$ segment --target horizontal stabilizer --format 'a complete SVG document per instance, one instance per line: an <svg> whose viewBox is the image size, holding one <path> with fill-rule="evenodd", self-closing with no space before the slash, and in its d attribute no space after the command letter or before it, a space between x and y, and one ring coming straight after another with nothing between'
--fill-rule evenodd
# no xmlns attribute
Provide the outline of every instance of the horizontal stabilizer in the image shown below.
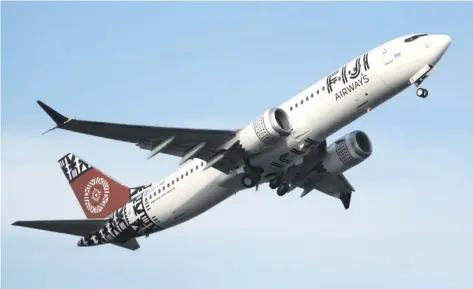
<svg viewBox="0 0 473 289"><path fill-rule="evenodd" d="M93 232L100 230L104 226L108 219L86 219L84 220L43 220L21 221L14 222L12 225L36 229L60 233L84 237L88 235ZM140 246L137 241L135 237L123 243L113 242L109 243L117 246L131 250L136 250L140 248Z"/></svg>
<svg viewBox="0 0 473 289"><path fill-rule="evenodd" d="M87 219L85 220L44 220L22 221L18 221L12 224L12 225L42 230L60 233L78 236L84 237L92 232L96 231L103 227L107 219Z"/></svg>

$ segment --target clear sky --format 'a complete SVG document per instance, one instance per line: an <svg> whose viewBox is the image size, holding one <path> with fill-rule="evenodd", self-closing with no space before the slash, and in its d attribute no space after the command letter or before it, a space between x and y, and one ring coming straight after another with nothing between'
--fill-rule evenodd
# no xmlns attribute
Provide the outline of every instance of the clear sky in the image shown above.
<svg viewBox="0 0 473 289"><path fill-rule="evenodd" d="M138 3L2 3L2 288L194 288L218 289L269 288L394 288L473 288L473 191L472 178L473 105L471 65L473 61L473 3ZM159 179L177 168L178 158L160 155L146 161L147 152L128 144L60 131L40 134L54 125L34 101L40 99L68 116L86 119L142 124L216 128L238 128L250 122L267 108L277 105L349 60L392 38L417 32L449 34L453 43L424 87L430 91L428 99L419 99L411 88L340 131L328 141L355 129L361 129L371 136L375 152L366 162L346 173L356 190L350 210L345 211L339 201L315 192L302 199L298 190L280 198L266 186L257 192L250 190L239 193L211 210L185 224L140 240L141 249L134 252L111 246L77 248L77 237L12 227L10 223L22 219L76 219L84 216L57 163L57 159L71 151L130 187Z"/></svg>

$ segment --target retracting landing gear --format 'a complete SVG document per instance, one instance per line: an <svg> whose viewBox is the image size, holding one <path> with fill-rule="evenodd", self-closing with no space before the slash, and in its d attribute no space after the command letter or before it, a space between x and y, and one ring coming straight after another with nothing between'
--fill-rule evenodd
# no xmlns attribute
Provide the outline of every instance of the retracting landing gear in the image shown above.
<svg viewBox="0 0 473 289"><path fill-rule="evenodd" d="M252 166L249 161L245 159L244 162L245 163L244 168L244 173L242 179L242 184L247 188L251 188L258 185L262 178L262 173L265 171L261 168Z"/></svg>
<svg viewBox="0 0 473 289"><path fill-rule="evenodd" d="M277 189L277 191L276 191L278 196L282 196L286 194L289 191L290 187L288 183L283 182L283 176L279 175L275 177L269 182L269 187L272 189Z"/></svg>
<svg viewBox="0 0 473 289"><path fill-rule="evenodd" d="M431 65L426 65L420 69L416 74L410 78L409 82L417 87L416 93L418 97L425 98L428 96L428 90L424 88L419 87L426 78L433 72L433 68L435 68Z"/></svg>
<svg viewBox="0 0 473 289"><path fill-rule="evenodd" d="M423 88L418 87L416 92L417 96L421 97L422 98L426 98L428 95L428 90Z"/></svg>
<svg viewBox="0 0 473 289"><path fill-rule="evenodd" d="M278 189L277 190L277 194L278 196L282 196L286 194L289 190L289 185L287 183L283 183L285 184L280 185Z"/></svg>
<svg viewBox="0 0 473 289"><path fill-rule="evenodd" d="M275 189L279 187L281 184L282 180L281 176L278 176L274 178L270 181L269 186L271 189Z"/></svg>
<svg viewBox="0 0 473 289"><path fill-rule="evenodd" d="M261 174L254 173L250 172L243 174L242 181L243 185L247 188L249 188L253 187L259 183L261 179Z"/></svg>
<svg viewBox="0 0 473 289"><path fill-rule="evenodd" d="M276 176L270 181L269 185L271 189L277 189L277 192L276 190L278 196L283 196L294 189L295 187L295 183L300 176L299 175L298 170L299 170L297 166L293 166L289 168L284 172Z"/></svg>

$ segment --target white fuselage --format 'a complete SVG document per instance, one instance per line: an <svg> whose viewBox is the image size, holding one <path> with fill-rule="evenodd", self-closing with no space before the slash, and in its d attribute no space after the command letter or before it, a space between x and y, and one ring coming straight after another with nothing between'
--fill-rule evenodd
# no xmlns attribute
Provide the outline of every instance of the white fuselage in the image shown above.
<svg viewBox="0 0 473 289"><path fill-rule="evenodd" d="M448 47L450 39L443 35L431 35L422 37L410 42L403 42L409 35L385 43L358 57L328 76L323 78L279 106L289 114L293 130L283 143L253 159L252 164L263 167L266 173L280 171L282 167L271 165L278 162L282 154L286 154L295 148L303 152L303 154L290 154L284 158L290 161L289 165L299 161L309 151L300 146L307 137L320 142L338 130L405 89L410 85L409 79L425 65L435 65ZM199 215L244 188L237 182L229 182L235 175L227 175L212 167L204 171L206 161L194 159L187 162L172 174L143 191L139 198L143 198L145 210L159 229L149 228L151 232L169 228Z"/></svg>

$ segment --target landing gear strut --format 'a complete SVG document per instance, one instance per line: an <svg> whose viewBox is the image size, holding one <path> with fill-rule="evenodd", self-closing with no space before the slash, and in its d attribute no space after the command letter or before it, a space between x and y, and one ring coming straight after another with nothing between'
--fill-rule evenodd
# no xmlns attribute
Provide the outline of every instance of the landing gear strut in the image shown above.
<svg viewBox="0 0 473 289"><path fill-rule="evenodd" d="M281 181L281 176L278 176L274 178L270 181L269 186L271 189L275 189L279 187L281 185L282 179Z"/></svg>
<svg viewBox="0 0 473 289"><path fill-rule="evenodd" d="M417 96L421 97L422 98L426 98L428 95L428 90L423 88L418 87L416 92Z"/></svg>
<svg viewBox="0 0 473 289"><path fill-rule="evenodd" d="M428 64L423 67L410 78L409 82L417 87L417 89L416 93L418 97L425 98L428 96L428 92L427 89L426 89L419 87L422 83L432 72L434 67Z"/></svg>

